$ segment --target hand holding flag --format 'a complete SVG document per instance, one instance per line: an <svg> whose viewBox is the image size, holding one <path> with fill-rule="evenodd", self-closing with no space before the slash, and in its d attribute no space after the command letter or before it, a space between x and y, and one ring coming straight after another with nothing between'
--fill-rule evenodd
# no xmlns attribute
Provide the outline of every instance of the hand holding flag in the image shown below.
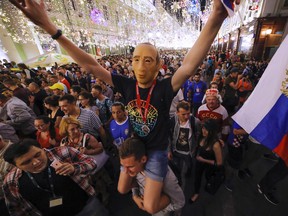
<svg viewBox="0 0 288 216"><path fill-rule="evenodd" d="M222 3L227 11L229 17L232 17L234 15L234 11L235 7L234 2L233 0L221 0Z"/></svg>
<svg viewBox="0 0 288 216"><path fill-rule="evenodd" d="M286 36L265 71L256 87L248 99L243 106L232 118L255 139L278 154L286 163L288 165L288 120L288 95L287 91L288 79L288 58L287 54L288 36Z"/></svg>

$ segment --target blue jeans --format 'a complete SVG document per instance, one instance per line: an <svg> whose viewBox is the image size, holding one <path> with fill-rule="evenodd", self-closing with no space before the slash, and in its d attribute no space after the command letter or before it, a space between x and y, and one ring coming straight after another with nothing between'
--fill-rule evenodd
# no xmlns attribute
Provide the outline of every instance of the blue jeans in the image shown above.
<svg viewBox="0 0 288 216"><path fill-rule="evenodd" d="M166 176L168 169L168 161L167 152L166 150L164 151L151 151L147 152L148 161L146 163L145 168L145 172L146 176L153 180L161 182L163 182L163 181Z"/></svg>

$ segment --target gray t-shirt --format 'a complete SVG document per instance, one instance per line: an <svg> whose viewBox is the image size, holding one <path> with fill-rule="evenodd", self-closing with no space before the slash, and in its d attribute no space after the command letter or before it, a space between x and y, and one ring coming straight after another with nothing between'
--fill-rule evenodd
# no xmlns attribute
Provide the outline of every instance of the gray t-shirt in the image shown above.
<svg viewBox="0 0 288 216"><path fill-rule="evenodd" d="M169 196L171 201L169 205L164 209L160 212L168 212L175 211L180 209L184 206L185 202L185 199L184 194L181 188L178 183L178 181L172 170L168 166L168 171L166 176L164 179L163 192ZM145 181L145 175L141 172L137 174L136 179L137 183L139 186L140 195L144 195Z"/></svg>

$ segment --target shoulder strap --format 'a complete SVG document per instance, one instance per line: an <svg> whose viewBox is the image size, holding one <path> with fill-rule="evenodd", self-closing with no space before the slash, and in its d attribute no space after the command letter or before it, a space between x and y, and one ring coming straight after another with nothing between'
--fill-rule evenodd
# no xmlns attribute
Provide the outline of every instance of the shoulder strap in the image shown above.
<svg viewBox="0 0 288 216"><path fill-rule="evenodd" d="M112 115L109 107L107 103L108 100L111 100L109 98L105 98L104 104L106 109L106 116L108 121L111 116Z"/></svg>
<svg viewBox="0 0 288 216"><path fill-rule="evenodd" d="M175 126L175 116L174 116L169 120L169 124L170 128L169 126L170 136L171 139L172 141Z"/></svg>
<svg viewBox="0 0 288 216"><path fill-rule="evenodd" d="M193 135L196 140L196 131L195 122L195 118L192 114L190 117L190 123Z"/></svg>
<svg viewBox="0 0 288 216"><path fill-rule="evenodd" d="M107 102L107 99L109 98L105 98L104 103L105 109L106 107L106 113L108 108Z"/></svg>
<svg viewBox="0 0 288 216"><path fill-rule="evenodd" d="M169 145L168 146L169 151L171 151L172 153L173 149L172 145L173 141L173 138L175 126L176 120L175 121L175 116L173 116L173 117L169 119L169 126L168 141Z"/></svg>
<svg viewBox="0 0 288 216"><path fill-rule="evenodd" d="M89 140L89 134L87 133L85 133L83 138L82 141L82 147L86 147L86 141Z"/></svg>

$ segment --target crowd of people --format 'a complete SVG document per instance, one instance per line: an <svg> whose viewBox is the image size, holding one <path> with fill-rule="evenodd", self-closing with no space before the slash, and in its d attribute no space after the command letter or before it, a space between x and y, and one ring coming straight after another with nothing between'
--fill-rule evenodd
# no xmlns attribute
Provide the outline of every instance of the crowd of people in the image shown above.
<svg viewBox="0 0 288 216"><path fill-rule="evenodd" d="M53 66L48 69L41 67L13 72L12 68L19 66L5 63L1 65L1 117L3 126L12 130L15 137L7 136L5 129L0 132L5 139L15 143L26 138L34 138L41 148L50 149L60 146L67 146L75 148L85 155L97 155L104 151L112 157L114 167L108 167L109 184L113 181L117 184L120 173L120 160L118 152L124 141L133 135L126 108L124 99L121 93L98 78L95 78L75 63L59 67ZM185 186L185 179L193 173L195 179L194 184L195 194L191 197L190 202L194 202L198 199L203 170L215 166L222 167L224 163L223 149L231 128L231 121L230 116L240 108L254 88L268 63L248 60L241 62L240 57L228 51L224 56L216 51L212 51L197 70L197 72L186 81L173 99L170 109L169 132L169 148L168 157L179 182L184 190ZM134 79L131 56L105 56L98 63L114 74ZM158 81L171 77L183 61L183 51L164 51L160 53L163 64L157 76ZM232 100L235 104L226 104ZM107 191L103 196L107 197ZM103 200L105 204L109 200ZM109 186L102 182L105 187ZM195 164L193 169L193 159Z"/></svg>
<svg viewBox="0 0 288 216"><path fill-rule="evenodd" d="M139 208L153 215L168 215L172 212L181 216L181 209L185 203L184 191L187 177L191 176L194 180L194 192L188 200L192 204L199 198L203 172L206 173L206 191L214 195L225 179L225 162L227 157L232 169L240 169L241 166L234 166L232 162L241 163L244 158L238 157L248 135L233 129L231 115L243 105L264 72L267 62L250 60L229 50L225 52L211 51L207 54L213 40L227 14L220 1L215 1L215 11L202 31L199 40L185 56L183 51L158 51L151 43L141 43L136 47L132 56L107 56L98 61L78 48L63 35L50 20L44 8L44 4L31 1L26 5L17 1L11 1L33 21L37 17L36 24L53 36L79 64L55 65L50 68L39 67L35 69L30 69L22 63L18 64L4 60L0 63L1 76L0 112L1 182L1 215L52 215L109 215L109 211L105 208L109 202L109 190L116 185L118 192L124 194L132 191L133 200ZM258 187L272 201L273 194L262 190ZM228 145L228 158L224 153ZM247 170L241 170L247 175Z"/></svg>

